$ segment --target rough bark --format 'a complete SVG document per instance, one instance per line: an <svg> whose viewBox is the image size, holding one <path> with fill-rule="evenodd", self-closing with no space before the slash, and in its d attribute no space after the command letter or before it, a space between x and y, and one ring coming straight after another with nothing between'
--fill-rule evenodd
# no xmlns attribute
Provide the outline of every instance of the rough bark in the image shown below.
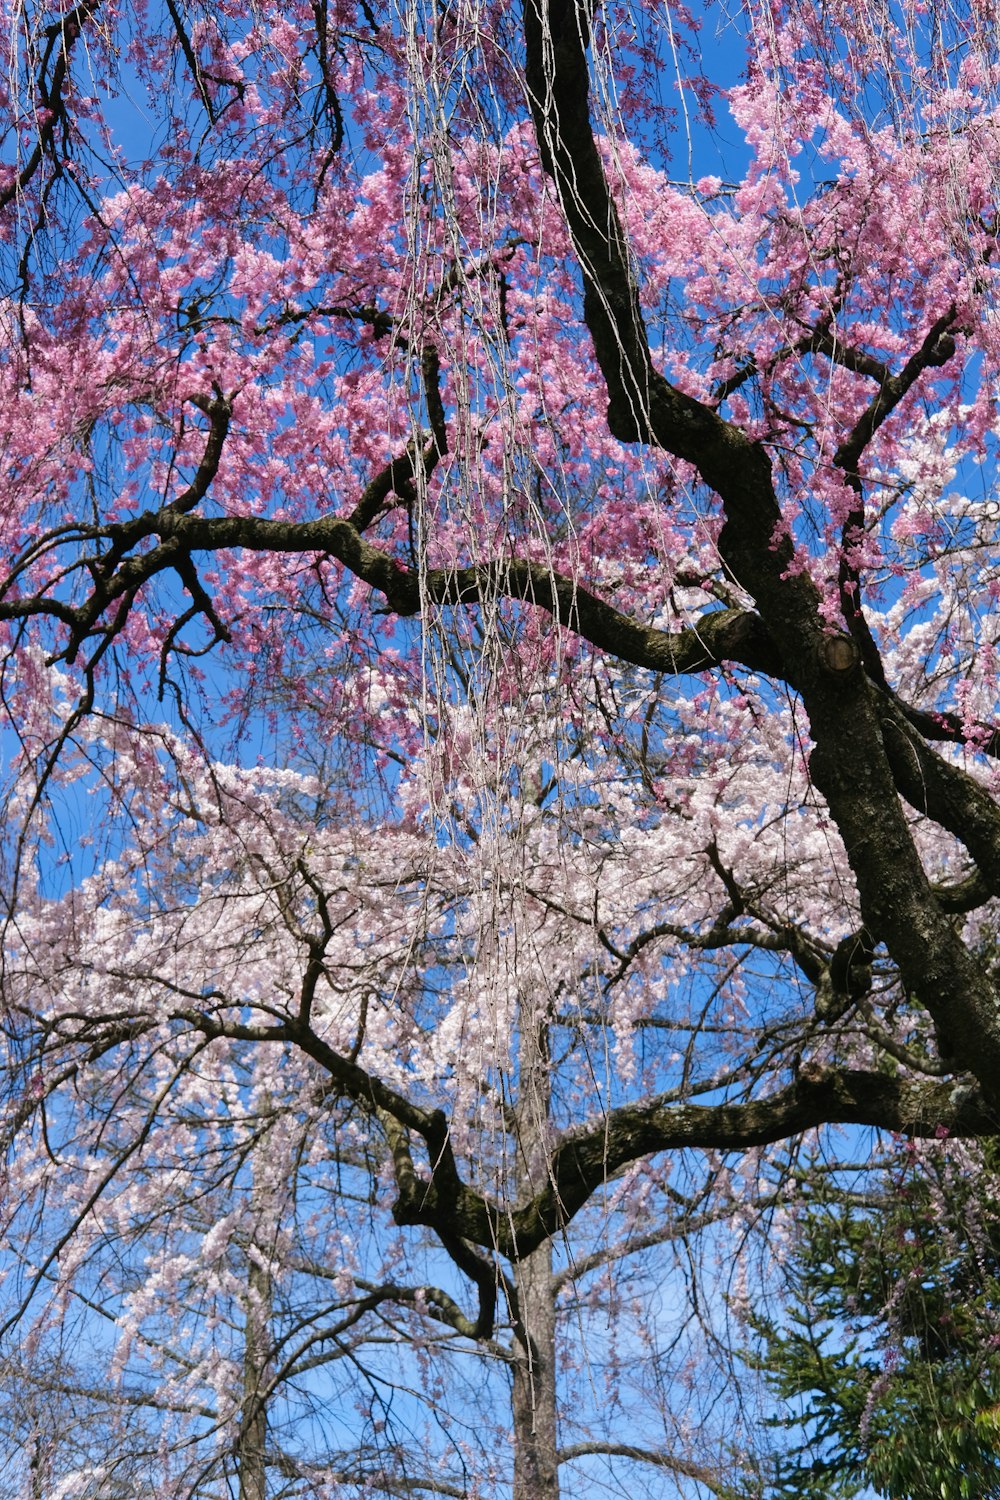
<svg viewBox="0 0 1000 1500"><path fill-rule="evenodd" d="M865 924L896 960L904 987L928 1009L938 1030L943 1056L977 1077L993 1105L1000 1108L1000 1007L995 986L962 942L957 929L934 895L905 819L882 733L883 671L863 620L855 624L866 669L831 671L825 643L829 636L816 587L795 563L765 449L710 408L676 389L654 367L621 225L607 185L589 115L589 11L577 0L525 0L528 90L543 162L555 185L582 269L585 318L609 392L608 424L618 439L652 444L692 463L719 498L726 519L718 542L723 560L733 578L751 595L783 666L782 676L802 695L815 745L810 769L842 836L857 884ZM952 309L937 322L900 377L881 389L843 451L853 474L868 439L924 368L941 363L940 333L953 316ZM977 810L967 796L953 827L964 840L978 836Z"/></svg>
<svg viewBox="0 0 1000 1500"><path fill-rule="evenodd" d="M559 1500L555 1367L556 1352L551 1240L546 1240L542 1246L517 1264L515 1280L520 1321L515 1340L517 1353L513 1367L512 1413L514 1433L514 1471L513 1500Z"/></svg>
<svg viewBox="0 0 1000 1500"><path fill-rule="evenodd" d="M266 1263L251 1244L248 1248L247 1271L247 1303L244 1329L243 1386L237 1453L239 1484L239 1500L266 1500L266 1471L267 1415L266 1392L269 1361L273 1288L271 1274ZM255 1197L259 1208L262 1195L255 1190Z"/></svg>
<svg viewBox="0 0 1000 1500"><path fill-rule="evenodd" d="M915 1082L881 1072L810 1067L785 1088L761 1099L711 1105L688 1105L669 1096L656 1097L599 1115L545 1144L545 1165L523 1179L524 1197L515 1209L469 1186L460 1176L443 1111L422 1109L338 1054L306 1028L284 1024L255 1027L224 1022L201 1012L183 1011L177 1016L208 1036L298 1045L323 1066L344 1096L394 1122L390 1135L398 1197L392 1210L397 1224L426 1226L518 1262L566 1224L614 1172L645 1155L686 1148L736 1151L788 1139L829 1123L862 1125L917 1137L983 1138L1000 1134L1000 1113L979 1087L952 1081ZM430 1181L417 1173L409 1148L410 1131L423 1138L433 1165Z"/></svg>
<svg viewBox="0 0 1000 1500"><path fill-rule="evenodd" d="M555 1295L550 1237L516 1264L514 1279L516 1294L512 1405L514 1437L514 1469L513 1500L559 1500L557 1425ZM548 1173L548 1144L551 1089L546 1022L529 1002L523 1005L519 1057L519 1089L516 1115L518 1163L522 1197L530 1199L538 1192Z"/></svg>

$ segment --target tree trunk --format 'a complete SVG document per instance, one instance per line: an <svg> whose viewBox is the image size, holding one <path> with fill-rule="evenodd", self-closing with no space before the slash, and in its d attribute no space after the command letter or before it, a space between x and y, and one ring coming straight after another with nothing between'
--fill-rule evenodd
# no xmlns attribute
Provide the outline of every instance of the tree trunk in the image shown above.
<svg viewBox="0 0 1000 1500"><path fill-rule="evenodd" d="M242 1404L237 1449L239 1481L239 1500L266 1500L267 1405L265 1395L270 1355L273 1287L270 1271L258 1256L252 1239L247 1251L247 1298L244 1339ZM253 1195L257 1212L257 1239L265 1239L260 1231L270 1229L270 1216L261 1211L263 1195L255 1182Z"/></svg>
<svg viewBox="0 0 1000 1500"><path fill-rule="evenodd" d="M559 1500L557 1451L555 1311L551 1240L546 1240L538 1249L516 1264L514 1279L517 1297L512 1403L514 1438L514 1471L513 1500ZM521 1196L528 1198L539 1190L544 1179L551 1094L547 1018L533 1019L527 1002L522 1009L519 1094L517 1112Z"/></svg>
<svg viewBox="0 0 1000 1500"><path fill-rule="evenodd" d="M546 1243L519 1263L515 1278L520 1318L513 1378L512 1409L514 1433L514 1473L513 1500L559 1500L557 1447L555 1359L556 1353L551 1241Z"/></svg>
<svg viewBox="0 0 1000 1500"><path fill-rule="evenodd" d="M266 1402L263 1397L269 1350L270 1296L270 1274L251 1257L248 1267L248 1301L244 1340L243 1377L243 1395L238 1443L239 1500L266 1500L265 1456L267 1429Z"/></svg>

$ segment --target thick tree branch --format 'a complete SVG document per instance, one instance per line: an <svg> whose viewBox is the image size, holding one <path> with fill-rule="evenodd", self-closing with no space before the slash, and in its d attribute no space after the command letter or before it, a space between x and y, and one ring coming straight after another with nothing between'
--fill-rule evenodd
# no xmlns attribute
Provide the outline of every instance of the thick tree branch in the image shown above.
<svg viewBox="0 0 1000 1500"><path fill-rule="evenodd" d="M961 880L949 885L937 884L932 887L935 896L943 910L955 914L964 914L977 909L986 903L992 895L978 870Z"/></svg>
<svg viewBox="0 0 1000 1500"><path fill-rule="evenodd" d="M802 694L815 744L809 767L839 829L855 876L866 926L891 951L904 984L931 1012L946 1050L1000 1102L1000 1021L995 992L934 897L901 808L885 753L875 688L859 669L834 670L816 588L795 560L773 485L765 450L709 408L680 392L654 370L622 229L606 183L589 116L588 14L579 0L524 0L529 95L544 166L556 185L584 276L584 314L609 391L609 424L616 437L655 444L693 463L720 498L726 519L719 538L720 553L732 576L752 596L782 663L782 677ZM912 384L920 369L951 357L948 337L937 326L897 382ZM846 463L903 392L893 385L873 406L843 455Z"/></svg>
<svg viewBox="0 0 1000 1500"><path fill-rule="evenodd" d="M930 1139L943 1130L958 1137L1000 1134L1000 1119L973 1088L946 1083L911 1083L874 1073L818 1069L770 1098L751 1102L702 1106L650 1103L620 1108L564 1138L550 1154L546 1184L524 1206L505 1208L462 1185L457 1192L453 1180L440 1193L434 1180L419 1182L419 1191L406 1191L394 1211L397 1222L437 1228L442 1222L453 1233L513 1260L529 1254L570 1221L614 1172L643 1157L663 1151L690 1149L738 1151L786 1139L829 1123L856 1124Z"/></svg>
<svg viewBox="0 0 1000 1500"><path fill-rule="evenodd" d="M188 1010L177 1016L206 1036L297 1044L327 1072L346 1096L381 1116L392 1149L398 1198L392 1213L400 1225L425 1225L473 1255L473 1245L515 1261L530 1253L569 1222L616 1171L647 1155L678 1149L743 1150L792 1137L825 1124L854 1124L930 1138L944 1129L952 1137L1000 1135L1000 1117L972 1087L947 1083L912 1083L873 1072L815 1069L772 1097L754 1101L708 1105L684 1105L659 1100L618 1108L565 1136L550 1153L543 1187L520 1207L507 1206L469 1187L461 1178L449 1138L447 1119L441 1111L423 1109L340 1055L306 1029L293 1025L250 1027ZM417 1172L410 1150L409 1131L425 1141L429 1166L426 1177ZM475 1273L465 1266L481 1293L479 1327L485 1326L486 1263L478 1257ZM494 1272L490 1267L488 1295L495 1293Z"/></svg>
<svg viewBox="0 0 1000 1500"><path fill-rule="evenodd" d="M457 569L431 569L421 578L360 535L361 527L370 523L390 492L414 477L416 460L409 455L386 467L368 487L353 516L296 523L253 517L207 517L184 514L171 506L157 514L147 513L124 526L107 528L113 543L110 553L94 561L95 587L85 605L74 607L47 596L0 597L0 620L16 620L46 613L69 625L73 652L94 629L106 609L126 594L130 596L164 570L180 570L193 553L227 549L330 556L384 595L389 606L401 616L416 614L427 600L445 606L473 605L495 600L498 594L546 609L559 624L620 659L659 672L674 674L703 672L731 662L771 676L781 676L781 663L759 616L750 610L728 609L707 611L695 625L672 632L647 626L618 611L582 585L540 563L517 560ZM158 546L124 557L125 548L158 536Z"/></svg>
<svg viewBox="0 0 1000 1500"><path fill-rule="evenodd" d="M1000 758L1000 729L994 724L975 724L972 734L957 715L948 711L927 711L915 708L894 694L895 704L908 721L917 729L924 739L974 747L977 752L993 758Z"/></svg>
<svg viewBox="0 0 1000 1500"><path fill-rule="evenodd" d="M741 1150L786 1139L826 1123L865 1125L920 1137L933 1137L942 1126L949 1134L978 1136L1000 1134L1000 1119L973 1090L944 1083L907 1083L880 1074L820 1069L767 1099L745 1103L697 1106L649 1104L623 1107L610 1112L607 1118L564 1139L550 1157L549 1184L513 1216L503 1253L525 1254L572 1217L606 1178L626 1164L656 1152L686 1148Z"/></svg>
<svg viewBox="0 0 1000 1500"><path fill-rule="evenodd" d="M946 761L926 744L905 716L891 700L883 698L881 704L885 748L899 791L913 807L927 815L957 838L969 852L984 883L992 895L1000 897L1000 808L982 784L958 766Z"/></svg>

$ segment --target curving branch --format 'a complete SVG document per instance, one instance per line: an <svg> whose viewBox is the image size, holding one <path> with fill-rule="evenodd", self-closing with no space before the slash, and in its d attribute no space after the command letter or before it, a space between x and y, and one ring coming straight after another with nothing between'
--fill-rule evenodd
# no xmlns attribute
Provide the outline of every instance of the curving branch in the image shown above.
<svg viewBox="0 0 1000 1500"><path fill-rule="evenodd" d="M936 710L932 712L913 707L893 693L893 701L900 711L924 739L964 746L972 745L977 752L992 758L1000 758L1000 728L995 724L978 723L974 725L971 734L968 726L953 712Z"/></svg>
<svg viewBox="0 0 1000 1500"><path fill-rule="evenodd" d="M480 1296L479 1337L490 1337L497 1273L472 1247L516 1261L525 1258L568 1223L616 1172L645 1156L678 1149L739 1151L780 1141L829 1124L854 1124L930 1139L945 1130L949 1136L980 1137L1000 1134L1000 1116L982 1090L950 1082L911 1082L879 1073L805 1065L791 1085L763 1099L705 1105L680 1104L664 1097L614 1109L562 1135L548 1153L543 1185L523 1204L513 1207L469 1186L461 1177L444 1111L424 1109L341 1055L299 1023L249 1026L186 1008L173 1016L208 1039L219 1038L298 1046L327 1072L340 1093L382 1120L391 1151L397 1194L392 1216L399 1225L420 1225L436 1231L465 1273L476 1283ZM427 1168L419 1173L410 1148L412 1135L425 1143Z"/></svg>
<svg viewBox="0 0 1000 1500"><path fill-rule="evenodd" d="M574 580L541 563L517 560L461 568L428 570L423 577L360 535L389 497L413 478L418 460L409 454L389 465L370 483L351 517L290 522L254 517L203 517L170 507L106 529L77 530L74 538L52 537L53 546L70 539L111 540L112 548L92 561L93 590L84 604L75 607L49 595L16 597L0 592L0 620L17 620L47 614L68 626L71 642L60 655L71 661L111 605L134 594L163 571L176 570L195 553L233 549L331 557L385 596L393 611L403 616L416 615L427 601L445 606L476 605L503 596L535 605L595 646L633 664L672 674L702 672L730 662L780 678L782 665L759 615L747 609L708 610L693 626L670 632L635 621ZM159 539L148 551L125 553L150 538Z"/></svg>
<svg viewBox="0 0 1000 1500"><path fill-rule="evenodd" d="M981 881L993 896L1000 896L1000 807L982 784L957 765L944 760L924 742L908 717L890 699L882 699L881 712L885 747L899 791L916 810L923 812L961 841L974 861ZM962 893L971 892L967 885Z"/></svg>
<svg viewBox="0 0 1000 1500"><path fill-rule="evenodd" d="M893 375L886 369L881 372L880 389L835 452L833 458L835 465L841 469L852 486L860 485L861 478L858 467L862 455L877 431L925 371L930 368L944 366L956 353L956 343L952 335L956 328L957 310L953 303L930 327L919 348L911 355L898 375Z"/></svg>
<svg viewBox="0 0 1000 1500"><path fill-rule="evenodd" d="M881 657L860 604L858 570L851 558L851 550L863 537L865 521L864 486L859 466L861 458L875 434L926 370L946 364L956 352L956 346L952 331L956 325L957 311L953 303L944 314L933 322L919 348L906 362L899 374L894 375L886 368L880 369L879 390L834 453L833 462L842 472L855 500L843 524L839 581L841 609L860 648L868 675L884 688L886 681ZM864 373L875 374L875 366L865 369Z"/></svg>
<svg viewBox="0 0 1000 1500"><path fill-rule="evenodd" d="M1000 1107L1000 1010L995 989L934 896L902 810L883 741L878 669L873 683L859 665L865 652L858 645L832 650L817 590L808 576L794 565L793 547L777 499L765 449L709 407L679 391L654 369L622 229L604 174L589 115L589 14L580 0L525 0L526 77L543 166L555 184L582 271L584 316L609 393L608 424L618 439L654 444L693 464L720 499L724 520L718 543L724 565L751 596L782 665L782 677L801 694L815 744L809 767L843 839L858 889L865 926L891 952L905 986L929 1011L951 1057L976 1077ZM949 359L951 309L899 378L877 397L842 454L847 463L924 367Z"/></svg>
<svg viewBox="0 0 1000 1500"><path fill-rule="evenodd" d="M561 1466L582 1457L599 1456L624 1458L667 1470L681 1477L693 1480L720 1497L731 1494L731 1487L725 1483L719 1473L702 1465L678 1457L660 1450L646 1448L636 1445L593 1440L579 1442L559 1448L558 1461Z"/></svg>
<svg viewBox="0 0 1000 1500"><path fill-rule="evenodd" d="M795 1082L774 1096L752 1102L709 1105L680 1105L655 1101L619 1108L563 1137L549 1154L546 1184L520 1207L506 1207L456 1181L449 1171L439 1187L435 1168L428 1179L403 1184L393 1215L398 1223L436 1228L441 1222L462 1237L515 1261L526 1257L569 1222L616 1171L645 1156L678 1149L738 1151L773 1143L831 1123L862 1125L930 1139L944 1131L953 1136L1000 1135L1000 1118L976 1089L945 1083L910 1083L878 1073L805 1067Z"/></svg>
<svg viewBox="0 0 1000 1500"><path fill-rule="evenodd" d="M55 157L55 139L57 127L68 125L64 96L70 77L70 62L72 51L82 34L84 25L100 7L100 0L82 0L78 5L45 27L40 36L44 44L35 81L36 109L39 119L36 142L23 166L0 191L0 210L17 200L34 176L46 155Z"/></svg>

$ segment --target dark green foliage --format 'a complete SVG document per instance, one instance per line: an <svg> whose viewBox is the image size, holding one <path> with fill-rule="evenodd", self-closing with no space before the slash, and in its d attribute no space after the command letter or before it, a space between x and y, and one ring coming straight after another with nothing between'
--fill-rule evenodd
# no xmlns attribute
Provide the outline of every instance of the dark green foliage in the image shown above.
<svg viewBox="0 0 1000 1500"><path fill-rule="evenodd" d="M784 1415L774 1418L775 1453L763 1463L759 1493L769 1500L850 1500L869 1487L888 1500L1000 1500L1000 1222L995 1194L1000 1153L991 1145L977 1155L943 1144L937 1148L902 1147L898 1165L882 1174L875 1193L862 1199L836 1192L818 1173L807 1174L795 1250L787 1266L783 1313L749 1318L757 1343L750 1360L763 1374Z"/></svg>

